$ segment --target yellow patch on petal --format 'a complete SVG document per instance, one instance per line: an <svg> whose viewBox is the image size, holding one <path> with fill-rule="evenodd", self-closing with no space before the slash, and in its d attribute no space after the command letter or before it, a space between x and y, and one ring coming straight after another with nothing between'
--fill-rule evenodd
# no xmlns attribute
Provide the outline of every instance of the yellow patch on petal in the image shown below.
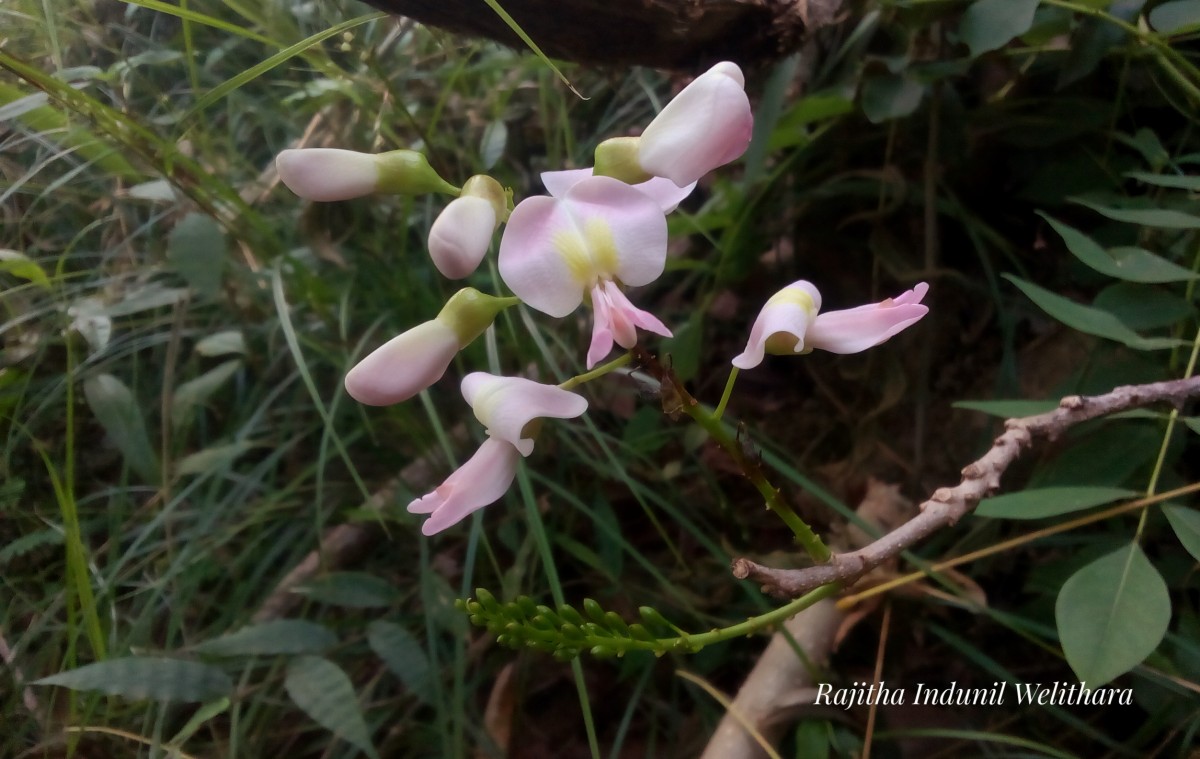
<svg viewBox="0 0 1200 759"><path fill-rule="evenodd" d="M599 279L612 277L616 272L619 260L614 237L608 223L603 219L594 216L585 222L583 235L573 228L561 229L554 233L552 240L555 248L565 261L572 276L581 287L589 290Z"/></svg>
<svg viewBox="0 0 1200 759"><path fill-rule="evenodd" d="M585 235L591 252L592 262L597 274L611 276L617 272L619 258L611 228L604 219L597 217L589 218L585 225Z"/></svg>
<svg viewBox="0 0 1200 759"><path fill-rule="evenodd" d="M810 294L797 287L787 287L774 294L766 303L767 308L773 305L796 305L806 310L810 319L815 318L817 311L815 303Z"/></svg>
<svg viewBox="0 0 1200 759"><path fill-rule="evenodd" d="M553 234L553 245L565 261L572 276L582 288L587 288L595 280L594 268L585 238L573 228L563 228Z"/></svg>

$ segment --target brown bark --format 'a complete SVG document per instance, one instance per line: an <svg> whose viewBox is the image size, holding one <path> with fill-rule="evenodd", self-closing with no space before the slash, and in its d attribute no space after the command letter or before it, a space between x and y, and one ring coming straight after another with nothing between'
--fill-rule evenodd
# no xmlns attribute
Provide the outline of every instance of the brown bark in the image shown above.
<svg viewBox="0 0 1200 759"><path fill-rule="evenodd" d="M747 65L773 60L795 51L810 30L832 22L844 0L499 0L502 7L547 55L559 59L595 64L652 66L662 68L697 70L723 59ZM517 48L525 46L506 24L483 0L367 0L371 5L448 31L492 39Z"/></svg>

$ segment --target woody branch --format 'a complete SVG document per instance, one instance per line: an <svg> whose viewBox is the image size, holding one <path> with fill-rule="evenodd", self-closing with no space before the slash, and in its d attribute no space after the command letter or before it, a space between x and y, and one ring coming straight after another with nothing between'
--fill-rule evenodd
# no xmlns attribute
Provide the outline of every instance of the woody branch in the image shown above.
<svg viewBox="0 0 1200 759"><path fill-rule="evenodd" d="M940 488L921 504L919 514L898 528L861 549L833 555L827 563L800 569L779 569L761 565L747 558L737 558L731 563L734 577L761 583L764 592L783 597L797 597L817 587L833 582L848 585L875 567L942 528L952 525L975 508L979 501L997 490L1003 473L1036 438L1053 440L1072 426L1088 420L1137 407L1166 401L1179 409L1187 399L1200 394L1200 376L1185 379L1119 387L1106 394L1088 397L1070 396L1063 398L1055 410L1038 415L1006 420L1004 431L983 456L963 469L961 482L953 487Z"/></svg>

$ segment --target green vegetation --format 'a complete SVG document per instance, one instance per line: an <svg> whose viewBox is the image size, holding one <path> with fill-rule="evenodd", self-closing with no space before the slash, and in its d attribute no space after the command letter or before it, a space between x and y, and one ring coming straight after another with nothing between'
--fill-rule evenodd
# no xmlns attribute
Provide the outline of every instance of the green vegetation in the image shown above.
<svg viewBox="0 0 1200 759"><path fill-rule="evenodd" d="M541 192L539 171L589 165L598 142L642 128L677 84L659 72L560 66L570 86L536 56L423 28L350 2L9 0L0 7L0 431L0 756L389 757L544 756L695 757L724 711L696 682L735 692L783 604L728 572L737 555L781 567L804 562L789 527L762 505L770 487L825 539L850 517L871 475L922 501L991 443L997 417L1034 413L1033 403L1196 373L1200 258L1200 3L1195 0L867 0L810 51L747 74L756 116L754 141L743 160L712 175L669 221L674 242L666 276L634 295L674 328L675 338L645 342L705 406L689 419L624 373L587 382L588 415L546 427L508 495L449 531L427 539L404 506L438 484L484 435L458 392L457 378L478 368L561 383L584 372L584 321L509 307L418 401L369 409L346 396L341 379L373 347L436 314L460 285L439 277L424 250L429 226L446 200L432 195L305 203L278 184L273 157L289 146L420 150L451 185L488 172L521 198ZM949 708L933 723L885 711L873 734L875 756L899 756L907 740L941 756L1187 756L1200 728L1200 523L1195 492L1092 519L1105 504L1186 487L1198 478L1198 417L1154 407L1088 423L1030 454L1003 479L1006 497L911 550L900 572L981 550L985 557L891 595L884 675L890 684L1105 682L1134 691L1134 706ZM768 360L723 397L729 365L764 299L800 278L819 283L830 309L877 300L929 280L929 317L869 354ZM784 736L783 756L847 756L862 749L866 711L810 712ZM849 632L830 668L831 682L871 681L881 627L876 607ZM749 483L696 421L767 471ZM492 257L466 283L506 296ZM296 587L276 588L314 550L319 568ZM585 647L555 637L582 624Z"/></svg>

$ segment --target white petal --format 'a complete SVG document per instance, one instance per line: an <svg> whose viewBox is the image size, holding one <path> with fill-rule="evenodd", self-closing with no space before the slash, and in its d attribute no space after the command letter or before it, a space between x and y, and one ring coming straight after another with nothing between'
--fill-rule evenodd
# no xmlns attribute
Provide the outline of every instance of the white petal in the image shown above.
<svg viewBox="0 0 1200 759"><path fill-rule="evenodd" d="M491 203L483 198L471 196L462 196L451 201L434 222L430 229L428 246L431 257L438 271L449 279L460 279L468 276L476 270L488 250L496 224L496 213Z"/></svg>
<svg viewBox="0 0 1200 759"><path fill-rule="evenodd" d="M573 418L585 413L588 404L586 398L561 388L518 377L505 377L478 372L465 376L461 387L463 396L472 407L477 419L487 428L489 434L515 446L523 456L528 456L534 448L534 439L522 436L526 427L534 418Z"/></svg>
<svg viewBox="0 0 1200 759"><path fill-rule="evenodd" d="M514 294L533 308L555 317L567 316L583 302L583 286L573 272L571 262L559 251L562 245L582 235L563 200L545 196L536 196L524 200L516 206L509 218L499 247L498 260L501 277Z"/></svg>
<svg viewBox="0 0 1200 759"><path fill-rule="evenodd" d="M281 181L298 196L315 201L335 201L360 197L374 192L379 179L379 172L374 155L345 150L321 148L283 150L276 158L276 165Z"/></svg>
<svg viewBox="0 0 1200 759"><path fill-rule="evenodd" d="M610 177L594 177L575 184L566 195L565 200L571 214L587 240L595 269L601 278L618 277L625 285L636 286L648 284L661 275L665 267L668 237L666 218L658 202L631 186ZM611 245L612 251L603 250Z"/></svg>
<svg viewBox="0 0 1200 759"><path fill-rule="evenodd" d="M453 329L440 320L435 319L423 323L394 338L371 353L348 372L344 382L347 392L359 402L369 405L388 405L403 402L435 383L443 375L459 349L458 339Z"/></svg>

